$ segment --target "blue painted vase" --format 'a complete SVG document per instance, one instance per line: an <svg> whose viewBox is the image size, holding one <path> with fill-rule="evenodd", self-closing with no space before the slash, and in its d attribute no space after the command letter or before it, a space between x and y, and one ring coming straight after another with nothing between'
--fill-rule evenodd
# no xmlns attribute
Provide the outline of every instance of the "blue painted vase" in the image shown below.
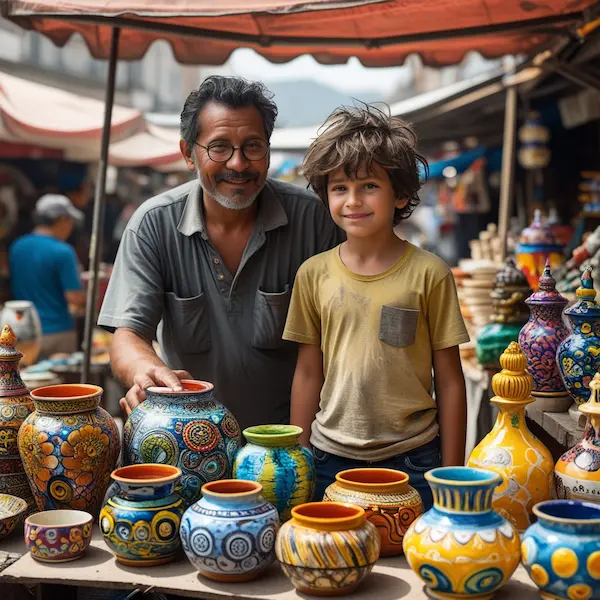
<svg viewBox="0 0 600 600"><path fill-rule="evenodd" d="M564 384L570 395L578 405L588 401L590 397L589 382L600 369L600 307L595 300L596 295L590 267L582 274L581 285L576 292L578 302L564 312L571 324L571 333L558 347L556 358L558 367Z"/></svg>
<svg viewBox="0 0 600 600"><path fill-rule="evenodd" d="M303 431L300 427L288 425L266 425L247 428L242 432L248 443L238 453L234 463L233 478L257 481L262 485L264 498L277 508L281 522L287 521L291 517L291 508L312 500L316 481L316 471L312 453L306 448L300 446L298 440Z"/></svg>
<svg viewBox="0 0 600 600"><path fill-rule="evenodd" d="M428 593L435 598L451 599L471 597L478 600L488 600L510 578L517 567L520 559L520 542L518 534L510 523L492 509L492 501L495 488L502 482L502 478L496 473L482 469L463 467L440 467L427 472L425 476L433 492L434 506L412 523L404 537L403 548L410 567L425 583Z"/></svg>
<svg viewBox="0 0 600 600"><path fill-rule="evenodd" d="M184 509L183 501L174 489L181 475L181 470L175 466L158 464L144 464L127 466L114 470L111 476L118 486L118 493L109 498L101 511L99 521L101 531L108 546L115 553L117 561L128 566L141 567L154 566L167 563L174 559L180 546L179 529Z"/></svg>
<svg viewBox="0 0 600 600"><path fill-rule="evenodd" d="M175 392L168 388L151 387L146 390L146 400L133 410L124 427L125 463L130 464L157 463L178 466L182 471L182 477L176 489L188 507L201 497L201 486L207 482L231 477L234 458L242 444L239 426L233 414L214 398L214 387L210 382L183 380L184 391Z"/></svg>
<svg viewBox="0 0 600 600"><path fill-rule="evenodd" d="M180 534L183 548L189 560L204 577L225 582L240 582L254 579L275 560L274 546L279 524L277 509L262 497L262 486L258 482L228 479L206 484L202 487L203 498L186 510L182 522Z"/></svg>
<svg viewBox="0 0 600 600"><path fill-rule="evenodd" d="M538 521L524 532L522 547L522 562L535 584L539 587L541 597L547 600L600 600L600 505L585 502L562 500L552 500L537 504L534 508Z"/></svg>

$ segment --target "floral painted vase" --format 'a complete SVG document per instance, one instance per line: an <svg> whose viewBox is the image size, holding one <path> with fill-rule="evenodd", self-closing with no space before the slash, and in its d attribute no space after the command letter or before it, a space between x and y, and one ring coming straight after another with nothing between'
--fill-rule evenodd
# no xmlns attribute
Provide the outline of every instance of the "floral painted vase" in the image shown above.
<svg viewBox="0 0 600 600"><path fill-rule="evenodd" d="M467 463L468 467L477 467L495 472L502 478L501 484L494 489L492 506L494 510L510 522L520 534L532 524L533 506L539 502L551 498L554 482L554 461L549 451L528 429L525 417L525 407L535 400L531 397L532 377L526 371L526 359L517 343L512 342L500 358L503 370L492 377L492 385L495 395L490 401L500 409L494 428L473 450Z"/></svg>
<svg viewBox="0 0 600 600"><path fill-rule="evenodd" d="M133 410L124 427L124 455L126 464L160 463L178 466L183 473L176 490L182 497L186 508L200 498L202 485L207 482L231 477L234 458L242 444L239 426L233 414L214 398L214 386L208 382L183 380L184 391L175 392L168 388L151 387L146 390L146 400Z"/></svg>
<svg viewBox="0 0 600 600"><path fill-rule="evenodd" d="M569 331L562 318L562 311L569 301L556 291L556 284L551 272L548 260L539 282L538 291L531 295L526 301L532 311L529 320L521 330L519 336L519 344L527 359L527 370L533 378L534 384L532 394L538 402L537 407L542 410L560 412L567 411L572 402L562 380L556 361L556 354L558 347L569 335Z"/></svg>
<svg viewBox="0 0 600 600"><path fill-rule="evenodd" d="M227 479L205 484L202 488L202 499L186 510L182 522L180 534L183 547L188 558L201 575L213 580L225 582L242 582L254 579L275 560L274 546L279 524L277 509L262 497L262 485L253 481Z"/></svg>
<svg viewBox="0 0 600 600"><path fill-rule="evenodd" d="M233 468L233 478L257 481L262 485L264 498L277 508L282 523L291 517L291 509L295 506L312 501L316 482L316 471L312 453L306 448L300 446L298 440L303 430L299 427L288 425L265 425L247 428L242 432L248 443L237 453Z"/></svg>
<svg viewBox="0 0 600 600"><path fill-rule="evenodd" d="M517 567L520 559L520 538L510 523L492 509L493 490L501 483L500 475L486 470L466 467L442 467L433 469L425 474L433 493L434 507L413 522L405 536L403 546L409 566L424 582L428 592L434 598L450 599L471 597L478 600L488 600L510 578Z"/></svg>
<svg viewBox="0 0 600 600"><path fill-rule="evenodd" d="M555 465L556 492L558 498L570 499L595 502L600 503L600 373L597 373L590 383L591 395L589 402L579 405L579 411L584 414L587 418L583 436L580 442L561 456Z"/></svg>
<svg viewBox="0 0 600 600"><path fill-rule="evenodd" d="M376 526L381 538L381 556L387 556L401 554L403 538L411 523L425 511L419 493L409 483L409 477L406 473L392 469L378 468L359 468L341 471L336 476L336 481L325 490L324 500L329 501L354 504L363 508L369 521Z"/></svg>
<svg viewBox="0 0 600 600"><path fill-rule="evenodd" d="M21 378L19 372L19 363L23 355L16 347L17 339L9 325L5 325L0 336L0 494L9 494L22 498L28 503L29 511L34 510L35 502L19 452L17 439L20 427L33 410L33 404L28 390Z"/></svg>
<svg viewBox="0 0 600 600"><path fill-rule="evenodd" d="M571 324L571 334L559 345L556 357L558 368L565 386L571 396L578 405L588 401L590 394L589 383L596 372L600 371L600 307L595 300L596 293L591 275L591 268L587 268L581 278L581 286L575 291L579 302L564 311Z"/></svg>
<svg viewBox="0 0 600 600"><path fill-rule="evenodd" d="M36 362L41 349L42 333L41 322L37 311L33 303L29 301L14 300L5 302L0 313L0 323L7 324L11 327L19 341L19 348L22 353L21 365L25 366L30 366Z"/></svg>
<svg viewBox="0 0 600 600"><path fill-rule="evenodd" d="M35 410L24 422L18 434L19 451L39 510L66 509L80 509L97 516L120 451L120 438L116 423L108 413L99 406L103 391L99 386L84 384L64 384L38 388L32 394Z"/></svg>
<svg viewBox="0 0 600 600"><path fill-rule="evenodd" d="M334 596L346 594L354 591L371 571L380 554L381 538L373 524L367 520L365 512L362 508L355 505L332 502L315 502L298 506L292 509L292 519L282 525L276 540L276 554L284 572L299 593L321 596Z"/></svg>
<svg viewBox="0 0 600 600"><path fill-rule="evenodd" d="M541 597L546 600L600 600L600 505L575 501L555 500L538 504L534 509L538 521L524 533L522 547L522 562L534 583L539 587Z"/></svg>
<svg viewBox="0 0 600 600"><path fill-rule="evenodd" d="M180 547L179 530L184 507L181 497L175 493L175 486L181 476L181 470L176 466L157 464L128 465L113 471L111 476L118 487L118 493L109 498L102 509L99 520L101 532L109 548L115 553L117 561L128 566L145 567L160 565L170 562L175 558Z"/></svg>

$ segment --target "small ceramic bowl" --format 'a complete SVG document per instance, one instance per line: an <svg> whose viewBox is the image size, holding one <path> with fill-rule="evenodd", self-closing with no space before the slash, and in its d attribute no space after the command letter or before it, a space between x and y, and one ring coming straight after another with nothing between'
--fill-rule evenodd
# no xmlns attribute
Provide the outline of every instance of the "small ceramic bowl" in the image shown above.
<svg viewBox="0 0 600 600"><path fill-rule="evenodd" d="M51 510L33 514L25 519L25 542L33 558L40 561L54 563L71 561L81 557L91 541L93 524L93 516L87 512L76 510Z"/></svg>
<svg viewBox="0 0 600 600"><path fill-rule="evenodd" d="M27 509L27 503L24 499L8 494L0 494L0 539L4 538L11 534L21 517Z"/></svg>

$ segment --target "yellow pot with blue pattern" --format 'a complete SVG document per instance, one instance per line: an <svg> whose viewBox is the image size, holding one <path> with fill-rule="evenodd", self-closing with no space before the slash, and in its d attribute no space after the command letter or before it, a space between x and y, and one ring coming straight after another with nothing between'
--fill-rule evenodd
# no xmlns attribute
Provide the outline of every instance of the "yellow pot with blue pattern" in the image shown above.
<svg viewBox="0 0 600 600"><path fill-rule="evenodd" d="M465 467L440 467L427 472L425 476L433 492L434 506L411 525L404 538L403 549L410 567L424 582L430 596L441 599L459 599L488 600L510 578L517 567L520 559L520 542L519 537L512 525L492 509L493 492L503 479L497 474L488 470Z"/></svg>
<svg viewBox="0 0 600 600"><path fill-rule="evenodd" d="M580 501L552 500L538 504L533 508L538 521L524 533L522 547L522 562L535 584L539 587L541 597L547 600L600 600L600 505Z"/></svg>

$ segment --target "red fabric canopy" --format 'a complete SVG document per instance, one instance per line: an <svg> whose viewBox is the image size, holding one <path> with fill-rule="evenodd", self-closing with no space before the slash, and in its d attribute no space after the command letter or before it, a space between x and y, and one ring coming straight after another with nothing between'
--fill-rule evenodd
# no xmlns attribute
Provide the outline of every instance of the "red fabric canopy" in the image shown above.
<svg viewBox="0 0 600 600"><path fill-rule="evenodd" d="M272 62L285 62L303 54L310 54L322 64L344 63L350 56L356 56L366 66L401 65L409 54L418 53L426 64L437 66L459 63L467 52L474 50L489 58L518 53L530 54L562 28L582 20L582 11L597 0L388 0L218 0L71 0L38 2L29 0L15 0L2 2L4 15L23 27L41 32L62 47L75 32L82 35L94 58L108 58L112 26L122 27L119 58L127 60L140 59L154 40L163 38L171 44L176 59L181 63L222 64L237 47L252 48Z"/></svg>

